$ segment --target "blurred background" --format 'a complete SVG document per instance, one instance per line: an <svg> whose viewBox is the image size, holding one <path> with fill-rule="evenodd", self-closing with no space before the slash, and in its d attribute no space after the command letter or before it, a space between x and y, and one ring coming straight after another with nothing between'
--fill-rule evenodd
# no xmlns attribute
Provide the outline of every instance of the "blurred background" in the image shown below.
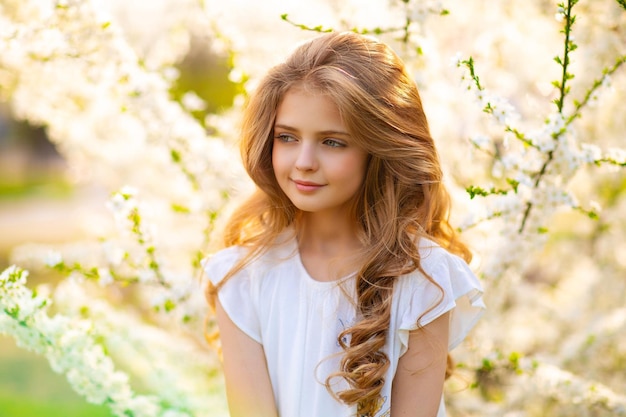
<svg viewBox="0 0 626 417"><path fill-rule="evenodd" d="M0 103L0 271L9 266L11 249L25 243L60 244L87 238L90 221L100 217L111 217L104 204L108 197L107 189L95 183L80 183L75 180L66 161L49 139L44 128L15 119L6 103ZM73 391L64 376L52 372L46 359L17 347L12 338L0 334L0 417L85 417L113 416L107 407L91 405ZM175 66L181 72L171 91L172 97L179 100L189 91L194 91L207 105L202 109L193 113L202 124L207 114L216 114L230 107L241 86L229 80L230 64L228 56L217 54L207 47L207 39L192 38L192 43L188 52ZM29 286L33 288L42 283L54 283L63 277L49 269L48 273L40 272L30 275Z"/></svg>
<svg viewBox="0 0 626 417"><path fill-rule="evenodd" d="M76 186L69 178L66 164L47 137L44 129L14 120L6 106L0 106L0 270L9 266L9 253L13 247L27 242L62 243L81 237L83 233L81 226L75 223L76 212L83 209L100 211L104 209L90 196L103 191ZM10 417L61 416L110 416L108 408L89 405L71 389L64 376L53 373L46 359L17 347L11 337L0 335L0 415ZM32 277L32 285L60 278L51 273L49 275L37 274Z"/></svg>
<svg viewBox="0 0 626 417"><path fill-rule="evenodd" d="M401 51L418 83L456 203L455 220L479 202L469 200L464 187L493 180L494 160L473 150L467 139L479 131L495 137L494 142L503 147L503 133L484 120L485 114L472 97L464 96L458 68L450 64L455 55L473 56L482 82L518 107L527 126L541 126L552 110L555 91L551 82L561 75L552 58L563 51L557 2L546 0L495 2L486 0L456 1L421 1L385 0L335 2L331 0L307 1L111 0L83 2L101 6L119 28L143 65L161 71L157 64L164 62L177 70L168 95L186 109L207 134L223 138L225 142L236 140L236 119L226 115L241 105L242 94L270 64L282 58L298 41L314 35L283 22L280 14L287 13L295 22L339 28L384 26L408 11L421 26L412 42L420 48ZM458 361L469 365L452 386L450 417L482 416L531 417L614 416L605 404L582 392L558 388L562 396L519 376L513 358L525 356L551 361L585 381L604 383L622 400L626 392L626 216L626 175L623 168L589 167L579 169L569 187L585 204L594 199L603 209L597 222L574 210L557 212L550 217L550 234L517 270L487 282L489 312L468 343L469 348L455 354ZM111 229L111 213L105 206L113 186L89 178L89 169L63 157L71 154L50 142L44 127L30 124L14 114L15 103L0 92L0 151L0 270L9 265L22 245L31 243L56 245L93 237L95 231ZM11 338L0 335L0 417L79 416L111 416L107 408L89 405L71 389L64 376L53 373L46 360L17 347ZM615 57L626 54L626 12L613 0L578 3L575 36L581 47L573 56L573 94L579 98ZM579 139L606 148L626 146L625 70L621 68L576 124ZM476 250L478 266L499 249L484 231L470 230L466 235ZM58 282L65 276L40 268L29 277L29 287ZM0 0L0 12L19 8L20 0ZM139 174L150 176L150 167ZM538 401L526 401L533 394Z"/></svg>

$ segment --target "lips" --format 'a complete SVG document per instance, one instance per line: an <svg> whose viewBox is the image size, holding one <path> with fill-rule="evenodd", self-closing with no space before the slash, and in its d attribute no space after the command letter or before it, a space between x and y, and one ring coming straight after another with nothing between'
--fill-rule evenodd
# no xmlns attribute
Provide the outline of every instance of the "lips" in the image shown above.
<svg viewBox="0 0 626 417"><path fill-rule="evenodd" d="M319 189L325 185L313 182L300 180L292 180L296 187L299 191L307 192L311 192Z"/></svg>

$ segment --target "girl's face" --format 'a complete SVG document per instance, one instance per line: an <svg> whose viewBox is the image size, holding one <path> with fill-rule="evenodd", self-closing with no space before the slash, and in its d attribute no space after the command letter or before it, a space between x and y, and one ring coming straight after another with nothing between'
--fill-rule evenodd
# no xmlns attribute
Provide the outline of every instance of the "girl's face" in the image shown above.
<svg viewBox="0 0 626 417"><path fill-rule="evenodd" d="M367 153L355 144L344 125L337 107L327 95L310 93L300 88L291 88L285 95L277 110L274 132L272 159L273 169L279 186L297 208L305 212L345 215L345 209L358 192L365 176L367 161Z"/></svg>

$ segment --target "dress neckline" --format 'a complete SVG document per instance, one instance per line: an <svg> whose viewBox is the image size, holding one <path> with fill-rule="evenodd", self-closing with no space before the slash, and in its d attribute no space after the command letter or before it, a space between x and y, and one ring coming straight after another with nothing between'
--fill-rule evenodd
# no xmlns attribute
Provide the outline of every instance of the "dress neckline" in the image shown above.
<svg viewBox="0 0 626 417"><path fill-rule="evenodd" d="M299 248L298 240L297 240L295 232L292 227L289 232L288 238L290 249L295 259L297 266L305 280L309 284L318 287L331 287L342 283L352 278L356 275L357 271L354 271L335 280L323 281L315 279L308 271L304 265Z"/></svg>
<svg viewBox="0 0 626 417"><path fill-rule="evenodd" d="M342 283L352 278L356 275L356 271L350 273L346 275L334 280L324 281L319 280L312 277L304 265L302 261L301 255L296 240L295 245L296 259L298 266L302 273L306 281L312 285L321 287L325 287L334 286Z"/></svg>

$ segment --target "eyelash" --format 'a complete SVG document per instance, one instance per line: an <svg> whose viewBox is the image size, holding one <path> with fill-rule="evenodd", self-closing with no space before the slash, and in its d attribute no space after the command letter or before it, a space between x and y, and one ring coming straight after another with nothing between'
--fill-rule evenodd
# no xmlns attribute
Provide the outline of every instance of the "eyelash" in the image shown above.
<svg viewBox="0 0 626 417"><path fill-rule="evenodd" d="M345 147L345 144L337 140L333 139L325 139L323 143L327 144L328 146L335 147ZM330 144L331 143L333 144Z"/></svg>
<svg viewBox="0 0 626 417"><path fill-rule="evenodd" d="M295 139L293 136L285 134L277 134L276 136L275 134L275 139L279 140L283 142L287 142L295 140Z"/></svg>
<svg viewBox="0 0 626 417"><path fill-rule="evenodd" d="M324 139L322 143L323 143L330 147L336 148L345 147L346 145L342 142L336 139L328 138ZM294 136L287 134L281 133L283 134L279 134L275 135L275 139L279 140L286 143L287 142L291 142L297 140Z"/></svg>

